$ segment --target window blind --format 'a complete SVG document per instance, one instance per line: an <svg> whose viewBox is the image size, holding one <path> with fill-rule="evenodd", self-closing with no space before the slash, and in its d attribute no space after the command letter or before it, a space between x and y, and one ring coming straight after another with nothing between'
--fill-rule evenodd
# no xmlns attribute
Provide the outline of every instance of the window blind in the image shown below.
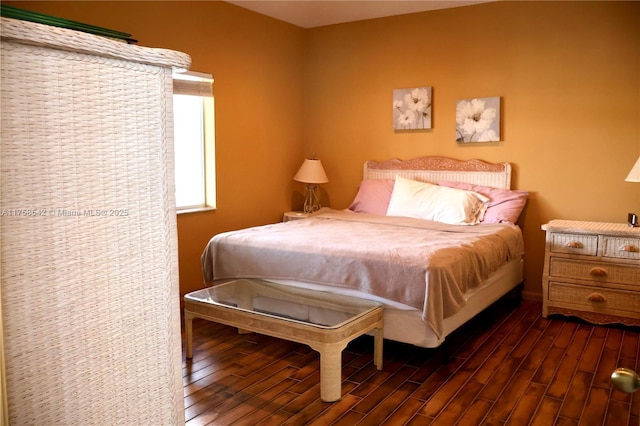
<svg viewBox="0 0 640 426"><path fill-rule="evenodd" d="M191 71L186 71L188 72L173 73L173 94L207 97L212 97L213 95L212 91L213 75Z"/></svg>

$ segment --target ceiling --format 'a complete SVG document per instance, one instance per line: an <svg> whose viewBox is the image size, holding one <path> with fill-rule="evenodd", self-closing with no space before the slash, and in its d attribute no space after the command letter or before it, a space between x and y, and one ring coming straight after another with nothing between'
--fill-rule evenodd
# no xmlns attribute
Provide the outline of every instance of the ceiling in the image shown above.
<svg viewBox="0 0 640 426"><path fill-rule="evenodd" d="M427 11L471 5L495 0L363 0L338 1L333 0L239 0L227 2L295 25L304 28L310 28L341 23Z"/></svg>

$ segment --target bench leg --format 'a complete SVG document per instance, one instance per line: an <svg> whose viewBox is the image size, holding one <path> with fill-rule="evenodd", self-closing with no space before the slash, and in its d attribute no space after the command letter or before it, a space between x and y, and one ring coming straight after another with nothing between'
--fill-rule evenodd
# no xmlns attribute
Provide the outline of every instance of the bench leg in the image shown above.
<svg viewBox="0 0 640 426"><path fill-rule="evenodd" d="M332 402L340 400L342 395L342 351L345 345L324 345L322 348L311 346L320 353L320 386L321 400L325 402Z"/></svg>
<svg viewBox="0 0 640 426"><path fill-rule="evenodd" d="M383 328L374 329L374 363L378 370L382 370L383 366Z"/></svg>

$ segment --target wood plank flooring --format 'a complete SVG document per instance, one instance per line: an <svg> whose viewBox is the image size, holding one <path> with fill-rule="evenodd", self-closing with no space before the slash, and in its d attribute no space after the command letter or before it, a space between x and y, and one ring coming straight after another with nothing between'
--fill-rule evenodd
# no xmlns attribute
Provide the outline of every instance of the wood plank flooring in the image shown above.
<svg viewBox="0 0 640 426"><path fill-rule="evenodd" d="M516 307L510 300L501 300L450 336L450 363L443 365L441 351L384 341L384 369L378 372L372 362L373 339L367 335L356 340L343 351L343 397L339 402L325 403L319 399L319 355L307 346L256 334L239 334L233 328L201 320L194 320L194 359L183 363L185 413L188 426L205 425L538 425L640 425L640 391L630 394L619 391L610 384L610 376L615 367L627 367L639 371L640 332L638 328L594 326L580 321L558 317L542 319L540 303L526 300Z"/></svg>

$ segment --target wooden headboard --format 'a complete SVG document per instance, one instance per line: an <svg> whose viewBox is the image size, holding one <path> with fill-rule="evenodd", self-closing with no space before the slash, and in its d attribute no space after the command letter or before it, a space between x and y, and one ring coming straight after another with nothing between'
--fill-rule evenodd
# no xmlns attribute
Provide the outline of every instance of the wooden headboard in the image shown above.
<svg viewBox="0 0 640 426"><path fill-rule="evenodd" d="M511 179L511 165L507 162L494 164L474 159L465 161L436 156L426 156L408 160L395 159L378 162L370 160L364 163L363 174L363 179L394 180L396 176L401 176L406 178L424 182L435 183L447 181L452 182L462 182L499 188L510 189Z"/></svg>

